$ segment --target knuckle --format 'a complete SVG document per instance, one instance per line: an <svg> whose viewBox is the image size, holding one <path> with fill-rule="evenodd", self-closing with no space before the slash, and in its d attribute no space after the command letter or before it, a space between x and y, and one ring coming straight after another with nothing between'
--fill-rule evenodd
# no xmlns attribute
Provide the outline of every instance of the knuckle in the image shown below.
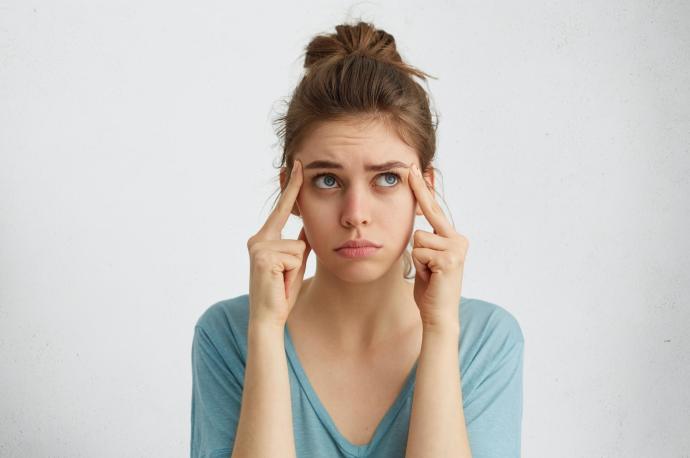
<svg viewBox="0 0 690 458"><path fill-rule="evenodd" d="M269 268L273 262L273 257L270 251L264 250L259 250L254 253L252 260L255 266L261 269Z"/></svg>
<svg viewBox="0 0 690 458"><path fill-rule="evenodd" d="M247 248L249 249L265 238L264 235L261 230L260 230L249 238L247 241Z"/></svg>
<svg viewBox="0 0 690 458"><path fill-rule="evenodd" d="M427 236L427 232L423 230L419 229L414 230L413 239L415 243L415 244L419 246L422 245L424 240Z"/></svg>
<svg viewBox="0 0 690 458"><path fill-rule="evenodd" d="M260 248L261 242L260 240L256 238L252 238L247 244L248 252L252 255Z"/></svg>

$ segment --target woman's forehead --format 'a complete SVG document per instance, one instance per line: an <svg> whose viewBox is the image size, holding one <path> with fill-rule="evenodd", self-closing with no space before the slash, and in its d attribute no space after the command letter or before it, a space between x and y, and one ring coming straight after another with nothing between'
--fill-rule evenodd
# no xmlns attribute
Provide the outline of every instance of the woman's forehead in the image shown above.
<svg viewBox="0 0 690 458"><path fill-rule="evenodd" d="M306 136L305 140L313 142L330 143L359 143L369 141L379 141L383 140L395 142L402 141L396 131L391 128L390 124L379 120L358 119L352 120L347 119L345 120L335 120L323 121L316 124Z"/></svg>
<svg viewBox="0 0 690 458"><path fill-rule="evenodd" d="M376 165L397 161L408 164L418 158L416 152L395 133L380 123L369 123L362 126L349 124L337 121L326 122L314 129L302 143L299 150L293 158L301 160L305 169L317 167L308 167L309 163L316 162L323 166L319 168L370 168Z"/></svg>

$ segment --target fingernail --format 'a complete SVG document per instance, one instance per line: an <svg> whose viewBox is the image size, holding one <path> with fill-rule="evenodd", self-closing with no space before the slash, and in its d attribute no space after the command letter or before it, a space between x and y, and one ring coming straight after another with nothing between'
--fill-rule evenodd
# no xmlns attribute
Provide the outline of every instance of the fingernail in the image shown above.
<svg viewBox="0 0 690 458"><path fill-rule="evenodd" d="M294 161L292 170L291 172L291 176L295 176L296 174L296 170L299 165L299 163L298 161Z"/></svg>
<svg viewBox="0 0 690 458"><path fill-rule="evenodd" d="M418 169L417 165L413 163L412 168L413 174L416 176L420 176L419 167Z"/></svg>

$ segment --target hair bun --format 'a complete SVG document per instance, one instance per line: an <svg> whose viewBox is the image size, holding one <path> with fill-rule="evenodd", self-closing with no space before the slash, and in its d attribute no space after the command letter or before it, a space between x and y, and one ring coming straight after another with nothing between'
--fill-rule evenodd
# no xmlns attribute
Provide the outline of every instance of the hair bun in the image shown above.
<svg viewBox="0 0 690 458"><path fill-rule="evenodd" d="M304 66L308 72L317 67L328 66L351 56L362 56L380 61L394 66L404 72L423 78L431 76L406 64L397 51L394 37L385 31L377 28L372 24L361 21L356 24L343 24L335 26L336 32L331 34L319 35L313 38L306 48Z"/></svg>

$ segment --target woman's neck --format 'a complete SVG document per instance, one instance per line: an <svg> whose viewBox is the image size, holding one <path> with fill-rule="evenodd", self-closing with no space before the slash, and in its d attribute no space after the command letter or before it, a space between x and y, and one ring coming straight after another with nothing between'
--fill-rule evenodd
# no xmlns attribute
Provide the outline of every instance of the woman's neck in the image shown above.
<svg viewBox="0 0 690 458"><path fill-rule="evenodd" d="M366 352L415 329L421 325L421 319L413 295L413 283L403 278L402 263L399 268L393 268L383 276L374 281L366 283L356 283L346 282L318 267L315 276L304 280L298 299L288 319L289 327L299 326L323 337L333 346L333 350L348 353Z"/></svg>

